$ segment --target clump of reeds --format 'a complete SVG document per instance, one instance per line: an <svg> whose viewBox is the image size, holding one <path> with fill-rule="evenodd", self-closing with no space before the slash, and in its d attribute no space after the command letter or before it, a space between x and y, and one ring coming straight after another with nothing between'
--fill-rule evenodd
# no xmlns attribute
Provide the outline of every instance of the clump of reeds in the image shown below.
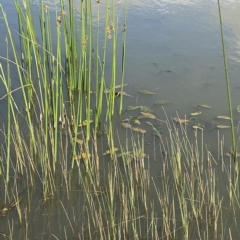
<svg viewBox="0 0 240 240"><path fill-rule="evenodd" d="M31 0L20 2L15 0L20 30L16 33L20 42L20 51L16 46L13 33L8 24L7 18L1 4L0 8L8 31L7 43L6 70L0 64L0 78L6 89L7 106L8 122L1 132L4 142L0 150L0 235L10 239L44 238L63 239L75 238L80 239L230 239L238 236L239 186L237 181L232 181L232 164L227 164L223 155L223 141L219 140L219 158L214 157L204 143L204 130L193 130L187 133L186 122L177 124L167 117L160 123L165 129L163 136L156 130L156 126L149 121L150 129L146 130L131 126L129 122L124 125L130 127L123 130L121 125L114 124L112 120L115 115L122 112L125 54L126 28L126 6L122 32L121 90L116 94L117 72L117 62L118 26L116 17L114 1L107 1L103 45L103 53L100 49L99 28L99 12L97 12L98 24L95 34L92 19L92 1L79 1L80 19L76 15L75 7L71 1L67 3L60 1L53 20L48 6L41 1L39 5L39 24L33 17ZM111 48L111 81L106 81L105 66L109 44ZM19 88L12 90L11 71L16 71L19 79ZM145 141L147 133L154 141L148 147ZM120 96L120 107L116 111L115 96ZM144 116L156 121L156 117L145 113ZM16 95L22 100L21 104L15 100ZM9 58L8 51L12 52L14 59ZM39 40L36 28L42 34ZM103 4L99 0L94 4ZM219 178L220 172L225 178ZM56 32L56 39L51 32ZM157 134L153 135L151 130Z"/></svg>

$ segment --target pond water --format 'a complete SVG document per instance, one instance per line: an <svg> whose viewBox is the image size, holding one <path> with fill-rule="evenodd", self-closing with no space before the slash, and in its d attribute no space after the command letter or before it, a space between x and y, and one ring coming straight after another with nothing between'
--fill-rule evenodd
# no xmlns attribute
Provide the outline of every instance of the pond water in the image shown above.
<svg viewBox="0 0 240 240"><path fill-rule="evenodd" d="M202 102L208 103L213 106L216 112L227 113L226 106L226 89L223 62L219 22L217 5L216 1L155 1L149 5L144 1L139 1L135 4L131 4L129 9L128 26L128 44L129 48L127 56L127 78L131 84L136 85L140 88L158 89L159 96L164 99L169 99L173 101L172 110L179 110L186 113L190 111L197 105ZM239 9L239 1L224 1L222 8L226 46L228 58L229 70L232 89L233 103L235 107L238 102L239 84L238 74L239 70L239 33L237 8Z"/></svg>
<svg viewBox="0 0 240 240"><path fill-rule="evenodd" d="M180 110L186 113L195 108L198 104L203 102L213 106L213 115L219 113L224 114L228 113L227 106L227 100L221 40L217 5L216 1L154 1L150 3L143 1L132 1L129 3L127 24L127 49L126 72L126 83L130 85L130 90L137 89L131 92L135 97L139 89L156 89L157 95L148 101L154 101L160 98L172 100L173 104L168 108L173 111ZM239 1L224 1L222 8L226 47L233 102L234 109L239 102L237 97L239 92L239 83L238 79L239 67L239 38L238 15ZM118 10L120 26L124 7L122 3Z"/></svg>
<svg viewBox="0 0 240 240"><path fill-rule="evenodd" d="M199 0L191 1L134 1L129 2L128 7L127 30L126 76L125 81L129 87L128 93L136 98L139 89L155 90L156 95L149 97L137 98L136 104L141 105L147 100L150 106L159 100L167 99L173 102L167 108L167 112L172 115L177 111L181 114L187 114L195 109L198 104L204 103L212 106L213 108L206 117L212 118L217 115L228 115L226 86L223 59L217 3L216 1ZM234 110L239 103L238 97L240 85L238 76L240 71L239 62L239 42L238 11L240 2L231 0L222 2L222 9L224 28L224 33L226 48L233 105ZM2 4L9 18L10 28L17 31L17 21L13 1L2 0ZM6 33L3 21L1 23L0 55L5 57L6 45L5 41ZM119 25L121 25L124 11L124 4L120 1L119 7L117 12L119 19ZM103 5L101 14L104 14L104 3ZM96 3L92 9L98 9ZM0 94L3 95L4 91L2 87ZM236 120L238 120L236 111L236 116Z"/></svg>
<svg viewBox="0 0 240 240"><path fill-rule="evenodd" d="M155 89L159 96L164 99L168 99L173 102L172 106L168 106L173 110L181 110L186 113L190 111L198 104L204 102L214 107L213 111L222 111L222 114L227 113L227 102L224 70L217 2L204 0L184 1L134 1L129 2L128 6L127 29L126 83L130 85L132 91L136 95L139 89ZM239 90L239 83L238 79L240 46L238 18L239 1L230 0L222 2L222 12L223 16L224 32L233 100L234 108L239 102L237 98ZM17 31L17 21L13 1L2 0L1 2L9 18L10 27ZM0 21L2 31L0 52L2 56L6 50L5 43L6 34L3 21ZM119 14L119 25L121 23L124 7L123 1L119 6L117 14ZM103 10L101 14L105 12L103 3ZM94 9L97 9L97 5L94 5ZM153 102L158 99L152 99Z"/></svg>
<svg viewBox="0 0 240 240"><path fill-rule="evenodd" d="M124 98L124 105L126 110L128 106L136 105L153 106L156 101L169 100L170 104L163 106L168 116L176 117L176 111L181 118L189 118L191 112L199 111L198 104L206 104L212 106L212 109L202 109L202 113L199 119L206 124L219 115L229 115L223 57L217 1L213 0L132 0L128 2L127 23L127 34L125 80L126 85L125 90L133 98ZM239 75L240 71L240 36L239 17L240 1L234 0L221 1L223 26L229 72L235 126L237 126L240 114L236 110L237 105L240 105L239 95L240 91ZM205 133L206 144L216 155L218 150L215 144L219 136L226 139L224 151L230 151L230 131L224 130L219 133L216 129ZM1 0L1 4L6 12L12 30L18 30L17 20L13 0ZM7 34L4 22L0 18L0 56L6 57L6 44L5 39ZM117 11L120 32L124 16L124 1L118 0ZM5 100L0 100L0 118L6 121L6 110L7 104ZM100 10L104 20L105 4L97 5L94 0L93 11ZM162 108L155 105L154 109L156 116L160 119L165 118ZM155 91L156 95L140 95L139 90ZM12 72L13 88L18 86L18 80ZM153 164L151 171L153 175L157 176L159 172ZM152 135L146 135L146 142L152 142ZM2 86L0 92L0 98L6 93ZM35 239L44 239L44 232L42 236L38 235ZM76 206L81 205L76 200L72 200ZM0 59L1 64L6 67L5 61ZM54 219L54 212L47 221ZM151 152L152 145L145 148ZM74 218L74 211L68 215ZM110 71L110 65L106 65L108 71ZM35 1L36 10L39 2ZM49 206L42 212L46 213ZM70 224L65 218L65 224ZM41 217L42 224L46 224ZM128 112L122 115L127 116ZM192 129L189 133L194 133ZM75 4L79 1L75 0Z"/></svg>

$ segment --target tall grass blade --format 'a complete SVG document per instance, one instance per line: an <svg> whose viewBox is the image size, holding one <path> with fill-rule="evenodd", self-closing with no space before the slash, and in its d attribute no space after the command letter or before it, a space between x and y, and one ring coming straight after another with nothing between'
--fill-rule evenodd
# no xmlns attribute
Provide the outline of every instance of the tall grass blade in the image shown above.
<svg viewBox="0 0 240 240"><path fill-rule="evenodd" d="M226 51L224 38L223 27L222 17L220 0L218 0L218 8L220 25L221 35L222 45L223 57L224 63L225 77L227 89L228 103L229 112L230 118L231 127L232 145L233 150L234 154L234 158L233 158L235 165L235 171L238 171L237 151L236 141L235 137L235 133L233 121L232 103L231 101L230 82L229 78L227 60Z"/></svg>

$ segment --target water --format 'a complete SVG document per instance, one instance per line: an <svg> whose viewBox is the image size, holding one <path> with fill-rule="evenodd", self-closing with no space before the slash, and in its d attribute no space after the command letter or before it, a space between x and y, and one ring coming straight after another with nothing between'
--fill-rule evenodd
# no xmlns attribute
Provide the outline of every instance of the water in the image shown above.
<svg viewBox="0 0 240 240"><path fill-rule="evenodd" d="M135 97L139 89L156 89L157 95L164 99L166 98L174 102L169 108L173 113L176 109L187 113L200 103L206 103L214 107L212 113L216 113L227 114L227 101L220 32L217 3L214 1L195 0L197 1L131 1L129 4L127 22L127 45L126 68L126 81L129 85L132 93ZM222 8L224 28L224 34L228 59L228 63L231 85L233 104L234 108L238 105L239 81L238 82L239 64L239 42L238 11L240 3L237 1L224 1ZM4 0L2 2L4 8L8 15L11 29L18 30L13 2ZM1 20L1 29L4 29L0 39L2 45L0 52L1 56L5 55L5 45L6 31ZM120 28L123 21L124 4L120 1L117 11ZM100 15L104 15L104 7L101 7ZM93 4L93 9L97 10L97 4ZM155 96L150 101L158 100Z"/></svg>
<svg viewBox="0 0 240 240"><path fill-rule="evenodd" d="M211 120L218 115L228 115L227 97L220 30L217 2L209 0L193 0L189 1L171 0L140 1L132 0L128 4L127 33L126 77L125 81L128 85L124 90L134 98L125 98L125 108L130 105L142 105L153 106L156 101L169 99L172 103L165 106L166 113L170 116L176 116L176 110L181 118L189 117L189 113L197 111L198 104L207 104L212 106L212 110L202 109L201 121L205 123ZM239 116L235 109L240 104L239 97L240 84L239 80L240 38L239 17L240 1L226 0L222 4L222 15L231 89L235 126L238 122ZM218 133L215 129L205 133L205 143L215 153L217 152L216 141L218 134L223 138L227 139L224 151L228 151L230 147L228 131ZM11 30L18 29L16 16L13 1L7 0L0 1L8 16ZM7 34L2 20L0 20L0 56L6 56L6 46L5 39ZM123 1L119 0L117 11L120 32L123 21L124 6ZM43 208L34 209L39 216L34 216L34 225L37 229L37 217L48 214L48 205ZM6 100L1 100L0 106L1 119L6 120ZM156 95L147 96L139 95L138 91L143 89L154 91ZM151 144L146 146L147 150L152 151L152 134L146 134L146 142ZM154 109L156 116L160 119L164 118L163 111L157 105ZM49 208L53 213L48 217L48 221L55 222L54 209L51 204ZM151 171L154 176L158 176L160 171L154 164ZM49 228L45 226L43 232L34 238L38 239L43 238ZM19 86L18 80L13 71L14 87ZM104 4L100 4L101 15L104 19ZM81 209L82 205L74 198L73 202ZM57 234L57 222L51 226ZM0 88L0 97L5 94L4 88ZM98 4L93 4L94 11L98 11ZM0 63L6 66L5 61L1 58ZM32 229L31 237L38 231ZM61 217L65 218L65 213L61 210ZM46 223L43 218L39 217L42 224ZM71 217L75 217L73 212L67 214ZM193 130L189 130L189 134L194 134ZM59 202L57 208L62 208ZM64 222L60 223L67 225L68 221Z"/></svg>
<svg viewBox="0 0 240 240"><path fill-rule="evenodd" d="M157 1L148 5L148 4L139 2L135 5L131 5L129 12L128 25L128 44L129 48L127 57L127 78L132 85L137 85L141 88L147 85L148 88L154 89L159 88L158 93L164 98L170 98L175 104L172 109L184 109L186 113L193 107L202 102L206 102L213 106L216 111L226 111L226 92L221 43L217 4L213 1ZM237 28L234 22L239 3L230 1L232 2L228 4L224 3L223 10L224 29L230 74L234 107L237 103L238 90L235 88L239 86L238 75L239 69L238 62L239 56L236 50L236 46L239 36ZM171 70L171 73L166 72L165 70Z"/></svg>

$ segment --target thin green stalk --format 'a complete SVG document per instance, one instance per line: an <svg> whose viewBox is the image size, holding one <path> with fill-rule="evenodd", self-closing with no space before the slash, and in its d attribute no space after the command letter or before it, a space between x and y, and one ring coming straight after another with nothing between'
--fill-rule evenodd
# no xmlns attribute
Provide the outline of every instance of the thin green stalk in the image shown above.
<svg viewBox="0 0 240 240"><path fill-rule="evenodd" d="M53 111L54 115L53 117L54 123L54 161L55 161L54 168L54 173L55 171L55 165L57 161L58 157L58 146L59 148L58 141L58 131L59 127L58 120L59 112L59 108L61 108L62 104L61 105L62 100L61 95L61 85L60 83L63 77L59 76L59 70L58 63L55 69L53 78L55 79L55 88L54 86L55 97L54 101L55 103L53 107ZM57 58L60 63L61 61L61 33L60 28L57 28ZM60 110L60 114L62 114L61 112Z"/></svg>
<svg viewBox="0 0 240 240"><path fill-rule="evenodd" d="M122 85L121 88L121 92L123 92L124 81L125 75L125 67L126 51L126 30L127 14L127 2L125 1L124 23L124 25L122 27L122 35L123 33L122 40L122 68L121 85ZM123 96L121 93L120 99L119 114L123 113L122 112L123 102Z"/></svg>
<svg viewBox="0 0 240 240"><path fill-rule="evenodd" d="M220 24L221 36L222 44L223 56L224 62L225 78L226 82L228 99L228 103L230 119L231 127L232 145L233 150L234 154L234 158L233 158L235 165L235 170L237 170L238 172L237 165L238 167L237 156L237 152L235 134L233 121L232 104L231 99L230 84L228 72L228 67L227 62L226 51L225 47L223 29L222 16L221 11L220 0L218 0L218 7Z"/></svg>
<svg viewBox="0 0 240 240"><path fill-rule="evenodd" d="M1 5L0 4L0 8L2 12L7 29L9 38L10 40L14 56L15 62L17 69L18 74L20 82L20 83L22 87L23 100L26 107L25 111L26 110L29 127L31 139L34 139L34 135L33 126L31 121L31 117L29 109L27 106L28 106L28 100L27 95L24 88L25 84L24 85L24 80L22 77L22 68L20 63L19 65L19 58L17 54L17 50L13 40L12 34L7 19L6 14L3 9ZM35 143L33 140L32 145L34 149L36 148Z"/></svg>
<svg viewBox="0 0 240 240"><path fill-rule="evenodd" d="M93 41L93 32L92 25L93 27L92 16L92 10L91 1L88 1L88 8L87 6L88 11L87 15L89 16L89 23L88 21L89 27L88 48L88 67L86 70L88 69L88 75L86 79L88 79L87 84L88 82L87 91L87 103L86 114L87 124L86 129L87 131L86 136L87 140L86 138L87 143L89 142L90 138L90 133L91 115L91 86L92 68L92 61L93 55L92 57ZM87 41L87 40L88 39L84 40Z"/></svg>
<svg viewBox="0 0 240 240"><path fill-rule="evenodd" d="M96 87L95 91L96 101L95 105L96 107L98 103L98 99L99 91L100 90L98 86L99 82L99 67L101 70L100 66L101 68L99 60L99 38L100 22L100 12L99 3L98 3L97 20L97 25L96 42L96 58L95 56L96 60L95 58L96 70L96 74L95 89Z"/></svg>
<svg viewBox="0 0 240 240"><path fill-rule="evenodd" d="M98 103L96 107L95 124L95 132L97 133L99 130L100 121L101 117L103 100L103 94L105 83L105 66L106 58L107 40L107 31L105 31L104 40L104 50L101 67L102 71L101 72L101 77L99 85L99 88ZM109 7L108 8L107 6L106 13L105 22L105 26L107 29L109 17ZM108 0L107 5L108 6L109 6L109 1L110 0ZM98 87L97 85L96 87Z"/></svg>

